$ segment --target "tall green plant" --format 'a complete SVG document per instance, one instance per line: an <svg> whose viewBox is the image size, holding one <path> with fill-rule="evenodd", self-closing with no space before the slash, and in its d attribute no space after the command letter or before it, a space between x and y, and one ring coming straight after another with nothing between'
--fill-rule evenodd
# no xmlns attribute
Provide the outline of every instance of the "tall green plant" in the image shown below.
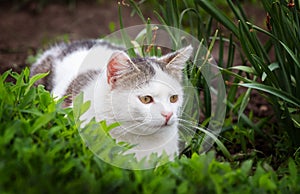
<svg viewBox="0 0 300 194"><path fill-rule="evenodd" d="M269 32L249 22L245 16L245 12L241 5L237 2L234 4L231 0L227 0L228 5L231 9L238 21L238 24L233 23L222 11L209 1L205 0L200 0L196 3L199 5L212 16L221 23L236 36L238 42L241 46L246 59L252 66L244 66L234 67L237 69L253 76L253 79L246 78L232 72L224 71L245 82L239 85L265 92L269 94L268 99L273 105L282 128L287 131L292 142L295 146L300 146L300 83L299 79L300 67L300 47L298 43L300 42L300 36L299 13L300 9L298 1L288 3L284 0L278 1L262 1L265 10L268 15L267 19ZM258 37L257 32L263 33L269 37L269 41L264 45ZM274 48L276 60L272 61L270 58L270 48ZM244 101L249 97L245 96Z"/></svg>

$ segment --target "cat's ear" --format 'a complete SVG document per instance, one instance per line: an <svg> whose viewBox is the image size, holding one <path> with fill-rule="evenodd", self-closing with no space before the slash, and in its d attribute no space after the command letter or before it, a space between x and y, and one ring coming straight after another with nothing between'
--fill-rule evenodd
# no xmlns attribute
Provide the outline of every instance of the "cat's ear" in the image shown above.
<svg viewBox="0 0 300 194"><path fill-rule="evenodd" d="M164 63L162 64L164 64L166 68L174 68L180 70L182 70L183 69L185 64L190 57L191 57L193 50L192 46L190 45L188 46L183 48L176 51L163 56L159 58L159 61Z"/></svg>
<svg viewBox="0 0 300 194"><path fill-rule="evenodd" d="M191 56L193 52L193 49L191 45L188 46L183 48L176 51L163 56L159 58L158 59L158 60L165 70L171 74L172 74L180 79L181 79L182 69L184 69L185 65L185 64L189 59Z"/></svg>
<svg viewBox="0 0 300 194"><path fill-rule="evenodd" d="M117 79L130 72L137 68L130 58L125 52L121 51L117 51L112 54L107 65L107 83L113 86L117 80Z"/></svg>

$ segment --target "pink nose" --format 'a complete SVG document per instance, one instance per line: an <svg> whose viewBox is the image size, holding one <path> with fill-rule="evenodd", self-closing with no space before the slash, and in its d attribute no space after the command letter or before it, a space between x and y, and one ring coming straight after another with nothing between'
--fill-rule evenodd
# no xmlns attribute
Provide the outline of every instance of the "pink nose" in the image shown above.
<svg viewBox="0 0 300 194"><path fill-rule="evenodd" d="M164 118L165 116L166 122L165 121L166 125L172 116L174 114L172 113L174 112L161 112L161 114Z"/></svg>

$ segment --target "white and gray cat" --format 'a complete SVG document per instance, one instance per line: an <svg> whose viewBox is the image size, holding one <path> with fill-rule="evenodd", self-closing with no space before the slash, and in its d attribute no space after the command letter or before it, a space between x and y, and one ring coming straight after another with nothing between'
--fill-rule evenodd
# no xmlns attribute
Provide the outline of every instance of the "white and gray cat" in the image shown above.
<svg viewBox="0 0 300 194"><path fill-rule="evenodd" d="M142 57L130 58L124 48L112 44L102 40L87 40L83 41L78 41L66 44L59 44L45 51L31 67L31 74L50 72L48 76L40 80L37 84L42 84L56 97L60 97L68 96L64 102L64 106L71 107L74 96L83 91L84 96L84 101L91 101L91 108L84 114L80 117L86 124L94 117L97 121L105 120L108 124L119 122L120 126L115 128L110 131L110 135L118 142L126 142L130 144L136 145L127 152L134 153L138 160L148 156L152 153L156 153L160 156L164 151L171 159L178 154L179 145L178 122L183 101L182 72L186 62L191 56L193 51L192 47L188 46L177 51L158 57ZM84 61L90 51L96 48L97 52L97 57L87 63Z"/></svg>

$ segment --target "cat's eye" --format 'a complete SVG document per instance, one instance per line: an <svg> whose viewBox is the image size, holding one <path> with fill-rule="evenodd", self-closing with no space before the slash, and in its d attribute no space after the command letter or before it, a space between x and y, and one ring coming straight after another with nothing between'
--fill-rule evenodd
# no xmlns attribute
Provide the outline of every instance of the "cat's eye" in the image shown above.
<svg viewBox="0 0 300 194"><path fill-rule="evenodd" d="M172 103L176 103L178 100L178 95L172 95L170 98L170 102Z"/></svg>
<svg viewBox="0 0 300 194"><path fill-rule="evenodd" d="M153 102L153 98L151 96L147 95L148 96L140 96L139 99L142 103L147 104L148 104Z"/></svg>

